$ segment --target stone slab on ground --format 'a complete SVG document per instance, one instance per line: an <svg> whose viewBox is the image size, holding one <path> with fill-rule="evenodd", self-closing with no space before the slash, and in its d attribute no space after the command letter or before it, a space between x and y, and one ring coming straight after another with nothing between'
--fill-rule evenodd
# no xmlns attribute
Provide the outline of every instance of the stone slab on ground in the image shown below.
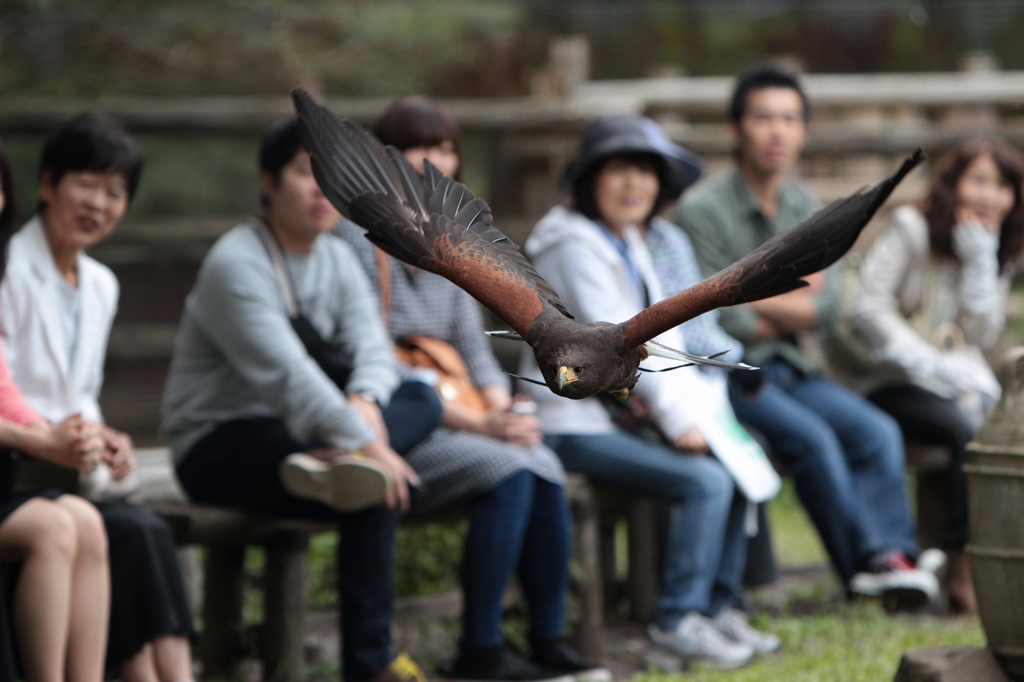
<svg viewBox="0 0 1024 682"><path fill-rule="evenodd" d="M1010 682L1010 679L1004 672L990 650L980 648L944 646L910 651L903 654L893 682Z"/></svg>

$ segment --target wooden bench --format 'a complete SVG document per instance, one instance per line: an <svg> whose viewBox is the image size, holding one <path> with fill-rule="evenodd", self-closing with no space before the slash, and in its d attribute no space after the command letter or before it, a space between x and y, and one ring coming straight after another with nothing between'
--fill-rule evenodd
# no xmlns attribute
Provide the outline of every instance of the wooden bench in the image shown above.
<svg viewBox="0 0 1024 682"><path fill-rule="evenodd" d="M950 451L945 447L925 444L912 441L905 441L905 458L907 470L913 469L916 483L916 506L917 534L919 545L922 549L941 546L941 536L947 513L946 473L950 462Z"/></svg>
<svg viewBox="0 0 1024 682"><path fill-rule="evenodd" d="M191 504L184 500L173 479L166 449L155 449L140 452L139 460L150 464L142 469L143 489L137 499L160 515L170 525L179 546L199 546L205 549L202 613L203 624L198 651L206 679L232 676L242 660L254 654L263 663L263 680L295 682L305 679L304 643L304 598L306 575L306 556L311 534L336 530L329 524L266 517L232 510ZM596 661L602 658L603 599L598 544L598 517L593 488L581 477L571 476L567 490L574 521L573 592L575 599L573 641L582 654ZM264 622L247 628L242 619L245 550L251 545L264 549L266 560L262 581ZM408 518L403 524L449 523L465 518L456 512L441 513ZM165 486L161 494L150 493L158 485Z"/></svg>
<svg viewBox="0 0 1024 682"><path fill-rule="evenodd" d="M625 605L625 615L634 622L647 623L654 614L660 582L661 550L666 529L659 513L659 504L652 498L636 496L605 486L594 485L593 490L597 503L600 561L600 574L604 579L602 590L606 616L613 618L620 615L620 606ZM617 575L620 538L618 526L623 519L626 525L627 573L621 581Z"/></svg>

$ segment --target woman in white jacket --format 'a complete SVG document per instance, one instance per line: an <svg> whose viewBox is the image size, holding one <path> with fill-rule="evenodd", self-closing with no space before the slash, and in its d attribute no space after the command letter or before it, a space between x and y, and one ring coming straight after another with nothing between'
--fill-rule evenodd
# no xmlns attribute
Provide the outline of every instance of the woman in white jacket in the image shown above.
<svg viewBox="0 0 1024 682"><path fill-rule="evenodd" d="M1016 261L1024 245L1024 208L1021 191L1024 180L1024 160L1018 151L999 139L973 139L956 147L940 161L934 182L920 207L904 206L894 212L891 225L874 242L860 265L856 291L851 294L843 327L871 365L856 373L858 388L899 422L904 432L915 440L947 446L953 454L948 472L947 515L943 543L950 552L949 591L953 606L969 613L977 610L964 546L967 540L966 478L963 469L967 444L999 394L999 387L980 352L992 348L1004 326L1006 301ZM939 339L941 330L952 330L958 348L944 350Z"/></svg>
<svg viewBox="0 0 1024 682"><path fill-rule="evenodd" d="M778 638L752 629L736 608L745 558L744 512L747 504L724 468L709 452L701 426L701 402L717 395L728 410L724 388L695 370L642 375L635 389L667 443L658 445L617 428L599 397L576 401L559 398L543 387L526 387L537 401L546 443L558 453L568 471L582 472L596 481L678 505L672 516L655 622L647 630L652 641L687 660L703 660L722 669L744 665L757 653L777 650ZM562 185L574 198L573 207L554 206L535 227L524 247L532 262L581 322L625 320L663 297L639 228L649 221L701 173L699 160L670 142L651 120L630 116L606 116L590 122L583 134L580 154L568 165ZM539 376L532 353L523 353L523 375ZM681 338L675 329L658 338L667 345L682 348ZM644 362L645 367L665 366L654 359Z"/></svg>
<svg viewBox="0 0 1024 682"><path fill-rule="evenodd" d="M84 252L110 236L125 213L136 188L142 165L141 154L131 137L112 118L86 112L71 119L44 146L40 166L38 213L11 239L8 271L0 289L0 330L12 377L34 410L54 424L75 413L98 427L103 446L101 457L116 480L128 475L134 463L131 437L105 424L98 404L109 332L117 309L118 281L111 270ZM109 633L106 662L126 682L184 682L192 678L190 640L195 634L170 530L162 521L143 508L122 500L96 502L107 532L111 580ZM60 480L60 469L50 474Z"/></svg>
<svg viewBox="0 0 1024 682"><path fill-rule="evenodd" d="M11 379L6 362L0 351L0 561L19 565L16 575L0 576L0 682L14 682L22 677L29 682L100 682L102 678L109 605L109 573L106 538L99 512L84 499L55 490L10 493L16 456L26 455L76 469L88 469L97 458L102 445L96 428L75 414L58 424L49 424L33 411ZM0 143L0 279L5 270L7 246L16 217L11 169L4 147Z"/></svg>

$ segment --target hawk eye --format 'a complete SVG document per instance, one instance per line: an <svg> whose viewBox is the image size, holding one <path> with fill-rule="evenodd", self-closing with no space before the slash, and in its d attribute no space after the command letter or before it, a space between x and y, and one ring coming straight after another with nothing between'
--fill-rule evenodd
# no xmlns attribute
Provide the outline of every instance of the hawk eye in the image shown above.
<svg viewBox="0 0 1024 682"><path fill-rule="evenodd" d="M583 368L578 366L574 367L573 366L573 371L577 376L581 374L583 372Z"/></svg>

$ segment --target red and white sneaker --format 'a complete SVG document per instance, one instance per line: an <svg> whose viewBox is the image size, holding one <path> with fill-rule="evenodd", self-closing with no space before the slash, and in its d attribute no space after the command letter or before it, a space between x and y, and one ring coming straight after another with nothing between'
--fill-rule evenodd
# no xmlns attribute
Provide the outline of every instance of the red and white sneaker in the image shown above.
<svg viewBox="0 0 1024 682"><path fill-rule="evenodd" d="M913 610L924 605L936 603L939 596L939 583L934 573L919 569L911 559L901 552L891 551L877 555L870 561L868 569L853 576L849 586L850 591L856 594L875 597L882 597L888 602L899 604L899 610Z"/></svg>

